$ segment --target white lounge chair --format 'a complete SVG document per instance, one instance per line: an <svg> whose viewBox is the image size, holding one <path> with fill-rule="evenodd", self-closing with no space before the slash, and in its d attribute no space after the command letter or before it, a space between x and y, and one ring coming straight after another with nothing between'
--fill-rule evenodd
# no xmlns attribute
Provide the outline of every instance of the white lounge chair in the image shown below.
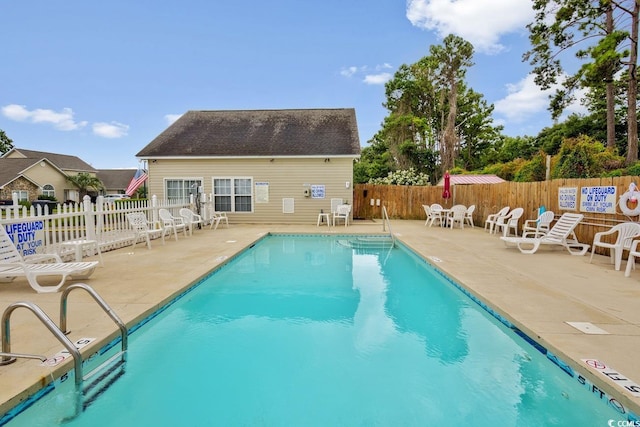
<svg viewBox="0 0 640 427"><path fill-rule="evenodd" d="M584 255L588 250L591 245L578 242L575 237L574 230L585 215L573 213L564 213L553 226L545 235L538 237L522 237L502 236L501 238L507 246L517 246L522 253L529 254L535 253L542 245L560 246L565 248L572 255Z"/></svg>
<svg viewBox="0 0 640 427"><path fill-rule="evenodd" d="M510 206L506 206L501 209L501 210L494 214L489 214L486 220L485 221L485 230L488 230L490 234L494 233L495 226L498 219L499 218L504 216L508 214L510 210Z"/></svg>
<svg viewBox="0 0 640 427"><path fill-rule="evenodd" d="M183 231L186 238L187 234L187 226L184 221L182 217L176 217L172 215L168 209L162 208L158 210L158 213L163 231L163 235L168 232L170 236L172 232L176 241L179 239L177 235L178 231Z"/></svg>
<svg viewBox="0 0 640 427"><path fill-rule="evenodd" d="M525 221L523 227L523 237L539 237L547 233L551 227L551 223L554 221L555 215L553 211L546 211L541 214L534 221L533 219Z"/></svg>
<svg viewBox="0 0 640 427"><path fill-rule="evenodd" d="M201 215L197 214L190 209L186 208L180 208L179 213L182 218L184 222L187 226L189 231L189 235L192 235L194 227L200 225L201 227L204 222Z"/></svg>
<svg viewBox="0 0 640 427"><path fill-rule="evenodd" d="M610 261L614 266L615 270L620 270L622 260L623 252L630 249L634 238L640 237L640 223L632 222L626 222L615 225L608 231L599 232L594 235L590 260L592 262L596 247L608 248L610 253ZM608 242L602 239L607 239L607 236L612 236L616 234L616 240L612 242Z"/></svg>
<svg viewBox="0 0 640 427"><path fill-rule="evenodd" d="M57 292L69 276L85 279L89 277L93 272L98 264L96 261L84 262L71 262L67 263L61 262L59 257L50 255L31 257L22 257L11 239L4 228L0 225L0 281L10 281L18 277L25 277L30 285L36 292L41 293ZM41 276L60 276L61 280L55 285L42 285L38 282ZM51 262L36 263L30 262L35 260L39 261L46 260L47 257Z"/></svg>
<svg viewBox="0 0 640 427"><path fill-rule="evenodd" d="M162 239L162 243L164 244L164 230L155 227L154 223L148 221L145 212L134 212L126 214L127 221L128 221L135 234L133 241L133 249L142 235L145 238L148 249L151 249L150 237L154 237L160 235Z"/></svg>

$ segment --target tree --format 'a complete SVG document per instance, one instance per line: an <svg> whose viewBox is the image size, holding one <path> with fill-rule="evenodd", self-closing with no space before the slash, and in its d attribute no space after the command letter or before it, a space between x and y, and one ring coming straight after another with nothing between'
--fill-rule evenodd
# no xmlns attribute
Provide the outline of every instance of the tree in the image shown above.
<svg viewBox="0 0 640 427"><path fill-rule="evenodd" d="M456 131L456 124L459 90L466 74L466 69L472 66L473 46L467 41L457 36L449 34L443 41L443 45L431 46L430 51L436 77L436 82L441 92L446 94L448 110L443 131L441 151L441 164L442 170L449 170L454 166L455 150L458 140L458 135Z"/></svg>
<svg viewBox="0 0 640 427"><path fill-rule="evenodd" d="M13 142L6 134L1 128L0 130L0 155L7 153L9 151L13 148Z"/></svg>
<svg viewBox="0 0 640 427"><path fill-rule="evenodd" d="M105 189L104 185L100 179L90 174L85 172L81 172L76 175L67 176L67 180L73 184L79 189L81 198L88 194L89 190L92 189L96 191L100 191Z"/></svg>
<svg viewBox="0 0 640 427"><path fill-rule="evenodd" d="M628 68L627 107L627 163L633 163L638 156L636 107L637 83L635 72L637 60L638 11L640 6L636 0L534 0L533 8L536 12L535 20L527 26L532 47L523 57L533 65L537 84L546 90L559 83L563 84L551 99L550 108L553 117L557 118L569 103L573 101L576 90L583 88L591 90L604 90L606 101L605 111L607 147L611 149L615 148L615 83L620 71L625 64ZM575 57L582 61L582 66L572 75L567 75L558 58L568 52L574 53ZM629 44L627 49L620 48L626 40Z"/></svg>
<svg viewBox="0 0 640 427"><path fill-rule="evenodd" d="M492 126L492 107L484 101L482 95L467 87L464 81L466 68L471 66L472 45L459 37L451 35L445 38L442 46L431 46L429 55L410 65L403 64L385 86L386 101L383 105L389 110L389 114L384 120L382 128L372 140L372 145L385 144L389 154L389 170L406 170L411 168L429 175L432 183L437 182L444 170L453 168L458 157L465 166L478 166L481 151L497 141L501 128Z"/></svg>

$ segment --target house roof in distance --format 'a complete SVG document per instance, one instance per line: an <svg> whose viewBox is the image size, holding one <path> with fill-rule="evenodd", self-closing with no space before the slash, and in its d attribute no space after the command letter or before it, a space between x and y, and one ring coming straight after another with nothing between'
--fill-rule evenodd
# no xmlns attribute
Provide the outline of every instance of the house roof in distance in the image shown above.
<svg viewBox="0 0 640 427"><path fill-rule="evenodd" d="M79 172L90 172L95 173L97 169L95 169L87 163L76 156L53 153L17 148L14 147L2 156L4 158L15 158L20 157L37 160L46 159L48 160L61 170Z"/></svg>
<svg viewBox="0 0 640 427"><path fill-rule="evenodd" d="M360 157L360 144L355 112L352 108L340 109L239 110L217 111L188 111L152 141L136 155L141 158L180 157L321 157L337 156Z"/></svg>
<svg viewBox="0 0 640 427"><path fill-rule="evenodd" d="M458 175L450 175L450 184L452 185L487 184L492 184L501 183L506 181L496 175L488 174L479 175L465 174ZM438 186L444 186L444 178L441 178L437 185Z"/></svg>

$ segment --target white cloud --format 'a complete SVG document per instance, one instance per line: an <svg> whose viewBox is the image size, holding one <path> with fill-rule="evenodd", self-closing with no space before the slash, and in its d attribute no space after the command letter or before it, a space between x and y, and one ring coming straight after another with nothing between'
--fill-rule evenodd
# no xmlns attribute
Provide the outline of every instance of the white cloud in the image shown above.
<svg viewBox="0 0 640 427"><path fill-rule="evenodd" d="M391 73L379 73L381 74L366 75L363 81L367 84L372 85L379 85L384 84L391 79L392 76Z"/></svg>
<svg viewBox="0 0 640 427"><path fill-rule="evenodd" d="M385 83L391 79L392 74L388 72L380 72L384 70L389 70L393 68L389 63L384 63L372 67L372 71L376 71L376 74L367 74L371 68L367 66L352 66L343 68L340 73L343 76L349 78L358 75L364 75L363 80L362 78L363 83L371 85L380 85Z"/></svg>
<svg viewBox="0 0 640 427"><path fill-rule="evenodd" d="M547 90L543 90L534 83L534 74L530 74L516 84L506 84L508 95L504 98L495 102L495 112L505 117L508 121L519 122L523 122L535 114L545 111L549 105L549 96L555 92L556 88L562 85L554 86ZM579 102L585 91L580 91L576 93L576 101L574 102L565 109L565 114L575 113L582 114L586 114L588 110Z"/></svg>
<svg viewBox="0 0 640 427"><path fill-rule="evenodd" d="M86 121L75 122L73 110L69 108L63 108L61 112L56 112L49 109L37 109L29 111L24 105L11 104L6 106L2 107L2 112L4 116L12 120L19 121L24 121L34 123L45 123L52 124L55 129L66 131L77 130L87 125Z"/></svg>
<svg viewBox="0 0 640 427"><path fill-rule="evenodd" d="M500 37L506 34L525 30L525 25L533 20L534 14L531 0L408 0L406 16L413 25L428 30L434 30L442 37L452 33L457 35L472 43L477 51L488 53L498 53L506 48L498 42Z"/></svg>
<svg viewBox="0 0 640 427"><path fill-rule="evenodd" d="M358 67L353 66L349 66L351 67L343 68L340 73L343 76L347 77L351 77L358 72Z"/></svg>
<svg viewBox="0 0 640 427"><path fill-rule="evenodd" d="M166 114L164 117L164 118L168 125L170 125L172 124L182 116L182 114Z"/></svg>
<svg viewBox="0 0 640 427"><path fill-rule="evenodd" d="M108 123L102 122L92 124L93 133L98 136L106 138L119 138L128 135L129 126L121 123L115 122Z"/></svg>

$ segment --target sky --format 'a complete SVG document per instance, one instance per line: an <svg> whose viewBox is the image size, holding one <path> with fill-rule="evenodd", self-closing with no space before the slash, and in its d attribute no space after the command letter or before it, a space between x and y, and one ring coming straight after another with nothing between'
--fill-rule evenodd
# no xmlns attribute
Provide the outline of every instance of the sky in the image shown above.
<svg viewBox="0 0 640 427"><path fill-rule="evenodd" d="M136 168L139 164L136 154L186 111L325 108L355 108L361 145L366 146L386 117L384 85L403 64L412 64L429 54L429 48L451 32L473 43L475 64L467 72L468 85L495 106L494 123L503 125L506 136L533 135L552 123L548 109L548 95L534 84L530 65L522 61L522 56L530 47L526 25L533 20L532 0L326 0L315 2L295 0L241 1L184 0L176 3L142 0L78 1L23 0L0 2L0 53L0 127L13 141L15 147L77 156L97 169Z"/></svg>

